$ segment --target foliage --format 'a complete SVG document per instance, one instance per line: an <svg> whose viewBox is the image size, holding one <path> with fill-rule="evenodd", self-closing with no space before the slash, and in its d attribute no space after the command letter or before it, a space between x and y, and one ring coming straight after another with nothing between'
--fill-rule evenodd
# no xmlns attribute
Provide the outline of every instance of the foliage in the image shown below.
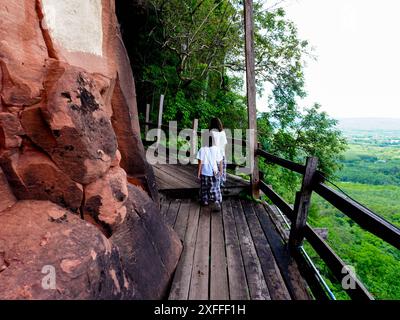
<svg viewBox="0 0 400 320"><path fill-rule="evenodd" d="M386 147L373 145L364 144L350 144L350 148L344 155L344 168L338 175L341 181L351 181L365 184L380 185L400 185L400 147L398 146L387 145Z"/></svg>
<svg viewBox="0 0 400 320"><path fill-rule="evenodd" d="M339 130L335 126L337 122L329 117L325 112L320 112L320 106L317 104L311 108L307 109L302 114L297 108L288 113L282 108L276 106L270 112L262 114L258 122L260 141L264 149L276 155L288 160L300 163L304 163L306 156L314 156L319 158L319 169L324 172L326 176L330 177L339 169L343 151L346 149L346 141ZM276 166L265 165L265 163L261 163L261 168L266 174L266 180L270 184L278 191L291 201L293 202L294 192L298 187L300 180L300 176L283 168Z"/></svg>
<svg viewBox="0 0 400 320"><path fill-rule="evenodd" d="M330 205L324 199L314 195L312 208L310 212L309 223L316 227L328 228L328 242L335 251L347 264L355 267L356 274L363 282L371 293L378 299L400 299L400 280L398 276L398 270L400 270L400 252L396 249L378 238L362 229L350 219ZM396 225L400 227L400 205L398 201L400 194L400 186L375 186L352 183L338 183L340 187L353 197ZM327 277L332 283L336 282L330 273L317 255L313 255L313 259L317 264L323 275ZM339 285L332 285L338 299L346 299Z"/></svg>

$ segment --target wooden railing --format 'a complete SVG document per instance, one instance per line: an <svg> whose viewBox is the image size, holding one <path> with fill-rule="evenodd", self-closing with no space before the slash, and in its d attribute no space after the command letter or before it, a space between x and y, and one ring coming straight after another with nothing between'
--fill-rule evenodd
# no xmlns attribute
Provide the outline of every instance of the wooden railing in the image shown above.
<svg viewBox="0 0 400 320"><path fill-rule="evenodd" d="M293 255L302 267L307 265L305 258L301 253L300 249L305 238L331 271L338 281L341 282L344 276L350 277L355 285L353 288L344 288L352 299L373 299L373 297L358 278L350 272L345 274L343 272L347 268L346 264L334 251L313 229L307 222L308 213L312 192L316 193L354 221L365 230L370 232L400 250L400 229L367 208L328 186L324 183L325 179L323 173L317 170L317 159L312 157L307 159L306 165L295 163L275 156L263 150L257 149L257 156L262 157L266 162L284 167L289 170L303 175L301 191L297 192L295 204L293 208L269 186L264 182L260 180L259 187L263 192L288 218L291 222L291 227L289 239L289 247ZM314 270L303 270L306 278L312 290L319 298L323 299L327 298L326 292L320 288L320 284L315 277Z"/></svg>

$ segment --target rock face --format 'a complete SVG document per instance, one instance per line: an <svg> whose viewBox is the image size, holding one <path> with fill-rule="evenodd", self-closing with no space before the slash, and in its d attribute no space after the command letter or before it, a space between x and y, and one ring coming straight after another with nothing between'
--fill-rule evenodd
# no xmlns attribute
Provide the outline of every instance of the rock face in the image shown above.
<svg viewBox="0 0 400 320"><path fill-rule="evenodd" d="M0 298L5 299L129 299L140 298L131 279L126 274L120 261L121 257L118 248L111 242L95 227L62 208L48 201L19 201L16 205L0 214L0 289ZM26 224L29 228L29 233L26 232Z"/></svg>
<svg viewBox="0 0 400 320"><path fill-rule="evenodd" d="M153 171L146 160L140 137L135 88L129 60L120 34L113 0L64 0L8 1L0 0L0 298L13 299L158 299L163 297L175 268L182 248L174 232L162 222L157 205L158 197ZM54 266L58 280L56 289L43 290L41 283L44 275L40 273L45 265ZM136 183L132 187L127 181Z"/></svg>
<svg viewBox="0 0 400 320"><path fill-rule="evenodd" d="M124 221L114 232L111 239L120 249L122 261L126 268L126 272L142 290L141 293L144 299L161 299L167 294L165 283L168 283L171 278L176 267L176 262L180 255L180 239L170 227L160 222L160 218L154 203L149 196L143 196L143 192L140 188L130 185L129 188L129 198L126 204L127 211L127 215ZM137 257L144 257L139 262Z"/></svg>

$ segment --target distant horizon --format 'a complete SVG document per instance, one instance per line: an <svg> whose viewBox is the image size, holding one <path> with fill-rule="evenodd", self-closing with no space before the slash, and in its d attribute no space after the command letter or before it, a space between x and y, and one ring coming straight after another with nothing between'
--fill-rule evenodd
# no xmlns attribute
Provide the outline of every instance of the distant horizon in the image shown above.
<svg viewBox="0 0 400 320"><path fill-rule="evenodd" d="M373 116L365 116L367 117L359 116L347 116L343 117L339 116L340 117L332 117L338 120L341 119L377 119L394 120L400 120L400 117L391 117Z"/></svg>
<svg viewBox="0 0 400 320"><path fill-rule="evenodd" d="M305 89L308 97L298 102L301 107L310 107L315 103L321 104L321 110L326 111L332 118L400 118L400 99L397 76L400 72L400 39L397 34L400 29L400 20L397 16L400 11L400 1L396 0L328 0L324 1L316 0L286 0L282 4L287 14L287 18L293 21L297 27L300 38L309 41L317 60L307 59L307 65L305 69ZM269 87L267 84L264 97L258 99L259 111L267 111Z"/></svg>
<svg viewBox="0 0 400 320"><path fill-rule="evenodd" d="M339 117L334 119L338 120L337 127L343 130L353 130L358 131L356 130L362 131L366 130L368 131L372 130L395 131L400 131L400 118L378 117Z"/></svg>

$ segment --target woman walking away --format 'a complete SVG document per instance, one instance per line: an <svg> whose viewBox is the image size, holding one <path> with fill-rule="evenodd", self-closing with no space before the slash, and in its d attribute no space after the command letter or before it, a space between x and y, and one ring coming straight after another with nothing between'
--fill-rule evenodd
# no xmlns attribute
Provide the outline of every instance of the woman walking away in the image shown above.
<svg viewBox="0 0 400 320"><path fill-rule="evenodd" d="M223 157L219 148L213 145L212 136L211 136L203 142L203 147L199 150L197 155L198 163L198 178L201 184L200 189L200 196L202 205L207 206L211 201L213 204L213 211L221 211L222 195L220 185L220 174L222 171L222 163Z"/></svg>
<svg viewBox="0 0 400 320"><path fill-rule="evenodd" d="M211 120L209 129L211 132L215 146L217 146L222 154L223 158L222 163L221 169L222 167L221 174L220 183L221 187L223 187L226 181L226 171L227 165L225 153L226 146L228 142L227 141L226 133L225 133L222 122L219 118L213 118Z"/></svg>

